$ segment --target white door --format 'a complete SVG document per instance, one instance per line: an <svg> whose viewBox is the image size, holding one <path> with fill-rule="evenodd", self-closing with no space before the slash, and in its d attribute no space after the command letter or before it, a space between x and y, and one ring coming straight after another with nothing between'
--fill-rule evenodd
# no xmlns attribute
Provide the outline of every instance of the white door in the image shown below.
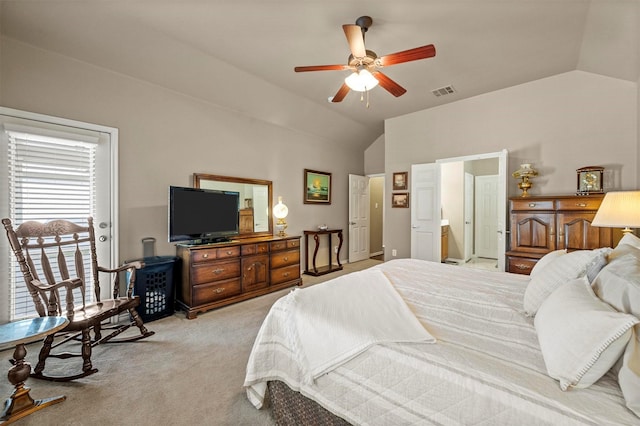
<svg viewBox="0 0 640 426"><path fill-rule="evenodd" d="M475 229L476 233L475 245L476 256L479 257L497 259L498 255L498 179L498 175L485 176L476 176L476 225Z"/></svg>
<svg viewBox="0 0 640 426"><path fill-rule="evenodd" d="M441 250L441 225L440 202L440 168L438 164L431 163L429 164L419 164L411 166L411 197L410 201L411 217L411 258L440 262Z"/></svg>
<svg viewBox="0 0 640 426"><path fill-rule="evenodd" d="M370 254L369 249L370 222L369 213L370 194L369 191L369 177L349 174L349 263L368 259Z"/></svg>
<svg viewBox="0 0 640 426"><path fill-rule="evenodd" d="M464 181L464 261L468 262L471 258L474 252L474 177L472 174L465 172Z"/></svg>
<svg viewBox="0 0 640 426"><path fill-rule="evenodd" d="M88 216L93 216L97 239L97 252L100 265L106 267L116 267L117 258L117 195L115 182L117 178L117 129L100 126L4 108L0 108L0 178L2 199L10 201L0 203L0 217L8 217L18 224L28 220L46 220L62 218L85 223ZM0 297L4 299L13 296L13 304L0 304L0 320L15 320L31 315L32 303L21 281L21 274L13 268L15 264L6 238L0 238L0 256L12 262L0 262ZM109 297L111 290L108 282L102 286L102 297ZM86 297L92 297L92 290Z"/></svg>

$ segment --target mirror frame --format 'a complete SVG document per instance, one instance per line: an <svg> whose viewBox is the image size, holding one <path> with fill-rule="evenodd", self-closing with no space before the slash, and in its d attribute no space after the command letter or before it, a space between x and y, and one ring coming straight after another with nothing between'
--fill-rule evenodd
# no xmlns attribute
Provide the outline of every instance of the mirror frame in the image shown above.
<svg viewBox="0 0 640 426"><path fill-rule="evenodd" d="M236 238L248 238L262 236L273 236L273 223L272 216L273 204L272 181L266 180L243 178L200 173L193 173L193 186L200 189L202 181L218 181L222 182L243 184L264 185L268 187L268 231L255 232L249 233L238 234Z"/></svg>

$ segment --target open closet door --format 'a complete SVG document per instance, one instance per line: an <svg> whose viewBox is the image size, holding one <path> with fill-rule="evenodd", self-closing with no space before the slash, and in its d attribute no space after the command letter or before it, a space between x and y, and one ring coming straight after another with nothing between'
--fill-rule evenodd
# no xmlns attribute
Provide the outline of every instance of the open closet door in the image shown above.
<svg viewBox="0 0 640 426"><path fill-rule="evenodd" d="M441 250L440 244L441 240L440 187L440 166L435 163L411 165L411 199L410 203L411 211L411 258L440 262Z"/></svg>

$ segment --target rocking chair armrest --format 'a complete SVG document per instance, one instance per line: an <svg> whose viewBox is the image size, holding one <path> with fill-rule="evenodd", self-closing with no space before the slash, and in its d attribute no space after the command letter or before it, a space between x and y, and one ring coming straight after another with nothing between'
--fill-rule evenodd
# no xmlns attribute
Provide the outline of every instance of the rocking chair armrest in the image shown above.
<svg viewBox="0 0 640 426"><path fill-rule="evenodd" d="M58 282L54 284L46 284L38 280L33 280L32 284L40 290L44 291L48 291L57 290L61 288L65 288L69 291L82 286L83 284L82 280L78 278L72 278L74 279L69 279Z"/></svg>
<svg viewBox="0 0 640 426"><path fill-rule="evenodd" d="M127 292L127 297L131 298L133 295L135 279L135 271L144 267L146 265L141 261L133 261L124 264L119 267L112 269L98 266L98 272L114 273L113 282L113 296L115 300L120 294L120 273L124 271L129 271L126 288Z"/></svg>
<svg viewBox="0 0 640 426"><path fill-rule="evenodd" d="M131 269L140 269L144 267L145 266L144 262L140 261L133 261L124 264L118 267L113 269L101 267L102 266L98 266L98 272L115 273L125 271Z"/></svg>

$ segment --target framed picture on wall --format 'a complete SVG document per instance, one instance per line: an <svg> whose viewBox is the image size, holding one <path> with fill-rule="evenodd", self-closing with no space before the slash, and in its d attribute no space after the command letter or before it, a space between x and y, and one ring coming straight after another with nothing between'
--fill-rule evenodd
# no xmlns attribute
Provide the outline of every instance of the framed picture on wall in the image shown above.
<svg viewBox="0 0 640 426"><path fill-rule="evenodd" d="M304 171L304 204L331 204L331 173L317 171L306 169Z"/></svg>
<svg viewBox="0 0 640 426"><path fill-rule="evenodd" d="M408 188L408 172L395 172L397 173L393 173L393 190L407 190Z"/></svg>
<svg viewBox="0 0 640 426"><path fill-rule="evenodd" d="M393 193L392 196L392 207L395 208L408 208L409 206L409 193Z"/></svg>

